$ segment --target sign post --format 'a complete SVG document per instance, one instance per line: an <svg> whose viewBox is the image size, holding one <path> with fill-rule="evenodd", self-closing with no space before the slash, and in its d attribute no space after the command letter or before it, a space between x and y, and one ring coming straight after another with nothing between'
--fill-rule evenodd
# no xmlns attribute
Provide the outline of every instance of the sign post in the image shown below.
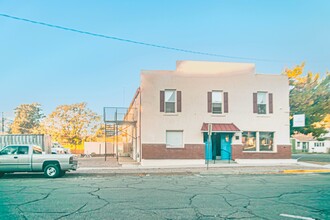
<svg viewBox="0 0 330 220"><path fill-rule="evenodd" d="M210 151L211 153L211 145L212 147L211 142L212 128L212 124L210 122L208 125L208 139L206 147L206 154L207 166L207 170L209 166L209 161L211 158Z"/></svg>

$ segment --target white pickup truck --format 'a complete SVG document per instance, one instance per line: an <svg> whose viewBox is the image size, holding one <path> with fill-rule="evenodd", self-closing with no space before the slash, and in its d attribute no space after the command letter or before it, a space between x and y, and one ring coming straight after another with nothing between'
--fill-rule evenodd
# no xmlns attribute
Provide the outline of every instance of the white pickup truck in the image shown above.
<svg viewBox="0 0 330 220"><path fill-rule="evenodd" d="M43 154L41 147L34 145L10 145L3 148L0 152L0 178L6 173L21 172L43 172L46 177L52 178L61 177L65 175L66 171L73 170L77 170L77 159L75 159L74 155L68 154Z"/></svg>

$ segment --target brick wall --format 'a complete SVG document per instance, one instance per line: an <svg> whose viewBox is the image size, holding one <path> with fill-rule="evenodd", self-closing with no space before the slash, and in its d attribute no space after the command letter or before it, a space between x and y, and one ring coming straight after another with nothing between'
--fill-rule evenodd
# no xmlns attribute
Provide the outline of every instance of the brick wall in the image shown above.
<svg viewBox="0 0 330 220"><path fill-rule="evenodd" d="M277 152L243 152L243 146L241 145L232 145L232 158L233 160L238 159L291 159L291 146L289 145L277 145Z"/></svg>
<svg viewBox="0 0 330 220"><path fill-rule="evenodd" d="M204 144L185 144L184 148L166 148L166 144L142 144L142 159L204 159Z"/></svg>
<svg viewBox="0 0 330 220"><path fill-rule="evenodd" d="M185 148L166 148L166 144L142 144L142 159L205 159L204 153L204 144L185 144ZM243 152L243 145L232 145L232 160L239 159L291 159L291 145L277 145L277 152Z"/></svg>

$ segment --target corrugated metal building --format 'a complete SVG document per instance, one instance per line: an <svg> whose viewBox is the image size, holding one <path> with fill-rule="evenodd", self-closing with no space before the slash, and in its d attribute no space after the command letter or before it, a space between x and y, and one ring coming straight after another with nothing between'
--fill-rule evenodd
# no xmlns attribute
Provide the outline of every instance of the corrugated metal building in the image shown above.
<svg viewBox="0 0 330 220"><path fill-rule="evenodd" d="M43 151L47 153L51 153L51 148L52 144L51 137L50 135L42 134L8 134L6 135L0 135L0 149L7 145L22 144L34 144L42 147Z"/></svg>

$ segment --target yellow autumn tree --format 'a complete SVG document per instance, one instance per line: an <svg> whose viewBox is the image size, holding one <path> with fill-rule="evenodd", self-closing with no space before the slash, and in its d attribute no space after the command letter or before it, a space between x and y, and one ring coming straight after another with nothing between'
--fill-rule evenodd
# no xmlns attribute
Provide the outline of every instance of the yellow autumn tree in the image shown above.
<svg viewBox="0 0 330 220"><path fill-rule="evenodd" d="M79 145L81 145L85 138L95 133L95 129L99 126L100 116L88 108L86 103L76 103L78 104L64 105L60 105L50 114L46 118L42 123L42 128L44 132L51 135L53 140L58 142L64 145L75 146L75 148Z"/></svg>
<svg viewBox="0 0 330 220"><path fill-rule="evenodd" d="M44 116L41 107L42 106L38 103L34 103L30 104L22 104L15 108L15 117L11 125L10 126L9 133L14 134L33 134L38 133L39 126L41 121Z"/></svg>
<svg viewBox="0 0 330 220"><path fill-rule="evenodd" d="M305 75L303 75L305 66L305 62L300 65L298 65L291 69L286 69L284 73L288 76L289 80L290 88L290 128L291 134L297 132L301 133L306 134L312 133L314 137L319 137L323 134L327 132L324 121L325 121L330 113L330 76L328 72L324 78L320 79L320 74L316 73L309 72ZM292 116L295 114L305 114L305 127L299 128L294 128L292 125Z"/></svg>

